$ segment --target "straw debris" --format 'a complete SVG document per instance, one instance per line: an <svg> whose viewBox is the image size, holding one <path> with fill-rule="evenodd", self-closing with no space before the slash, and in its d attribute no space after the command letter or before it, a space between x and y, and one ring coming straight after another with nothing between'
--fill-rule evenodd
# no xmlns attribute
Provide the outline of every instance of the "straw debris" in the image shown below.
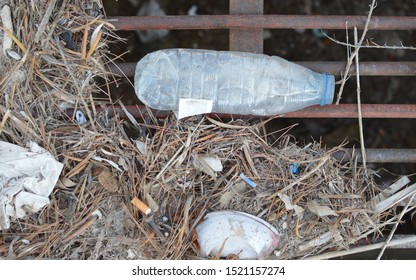
<svg viewBox="0 0 416 280"><path fill-rule="evenodd" d="M405 191L385 199L382 208L373 202L382 192L373 179L374 172L359 166L354 161L340 162L331 157L332 153L342 149L342 147L328 149L315 142L304 147L299 146L291 136L284 133L273 146L268 143L267 138L262 134L264 122L252 125L240 120L224 123L208 118L191 118L185 121L166 120L161 127L153 127L154 131L146 146L147 152L143 159L142 175L138 195L143 198L151 198L158 206L153 216L169 237L166 241L160 241L166 250L158 258L197 258L199 250L196 240L195 227L201 219L201 213L223 210L238 210L257 216L271 223L281 233L282 243L278 251L279 258L289 259L300 258L317 254L327 249L336 250L344 250L364 237L375 238L381 235L381 230L389 223L385 221L394 214L392 201L402 200L415 190L411 186ZM214 157L221 161L222 171L207 170L207 166L201 166L201 158ZM294 163L299 167L300 173L295 174L291 168ZM162 217L169 217L169 224L162 223ZM252 185L243 180L245 176L256 184Z"/></svg>
<svg viewBox="0 0 416 280"><path fill-rule="evenodd" d="M217 119L192 117L180 122L175 119L156 120L150 113L145 123L140 123L128 114L131 124L116 117L109 119L104 109L100 114L94 108L113 104L108 95L108 86L116 80L105 67L113 61L107 45L113 40L121 40L112 32L113 26L105 20L101 1L74 0L70 1L37 1L12 0L3 2L11 8L2 8L2 24L0 30L4 39L6 51L0 50L0 140L25 147L29 141L36 142L65 164L60 179L50 198L51 203L40 212L15 221L9 229L3 230L0 236L0 259L50 258L54 259L200 259L195 228L208 212L220 210L236 210L255 215L271 223L281 234L281 245L275 254L284 259L303 258L327 250L342 250L364 238L377 238L384 226L398 222L394 207L414 197L415 187L405 187L409 180L384 192L373 181L374 173L359 166L354 161L340 162L330 156L343 147L328 149L316 142L302 147L286 131L282 131L272 146L269 135L264 135L266 121L254 124L240 120L225 123ZM130 203L136 197L147 207L144 213Z"/></svg>
<svg viewBox="0 0 416 280"><path fill-rule="evenodd" d="M45 258L60 259L104 259L113 258L122 259L130 257L143 258L145 250L140 249L139 236L131 208L125 206L131 196L130 192L138 173L134 155L136 149L127 136L122 122L117 118L109 119L105 113L95 113L95 106L113 103L103 91L115 80L107 70L106 64L113 62L108 50L109 42L120 39L113 33L113 27L104 18L102 2L81 0L69 1L35 1L11 0L2 2L0 32L3 39L0 52L0 139L24 147L33 140L56 157L64 166L60 179L50 197L51 203L40 212L12 222L12 226L0 234L0 258L15 259ZM128 176L133 178L126 183Z"/></svg>

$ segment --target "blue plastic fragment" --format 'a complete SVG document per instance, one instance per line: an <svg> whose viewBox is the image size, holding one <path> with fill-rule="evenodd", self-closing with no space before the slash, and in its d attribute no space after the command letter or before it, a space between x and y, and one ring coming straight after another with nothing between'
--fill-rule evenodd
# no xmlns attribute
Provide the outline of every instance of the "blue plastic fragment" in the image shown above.
<svg viewBox="0 0 416 280"><path fill-rule="evenodd" d="M290 167L290 172L293 174L299 174L298 164L294 163L296 164L291 164Z"/></svg>
<svg viewBox="0 0 416 280"><path fill-rule="evenodd" d="M257 184L250 179L243 173L240 174L240 178L242 178L245 182L251 186L251 187L256 188Z"/></svg>
<svg viewBox="0 0 416 280"><path fill-rule="evenodd" d="M323 100L320 105L323 106L327 105L327 101L328 87L328 74L324 73L323 75L325 76L325 84L324 95Z"/></svg>

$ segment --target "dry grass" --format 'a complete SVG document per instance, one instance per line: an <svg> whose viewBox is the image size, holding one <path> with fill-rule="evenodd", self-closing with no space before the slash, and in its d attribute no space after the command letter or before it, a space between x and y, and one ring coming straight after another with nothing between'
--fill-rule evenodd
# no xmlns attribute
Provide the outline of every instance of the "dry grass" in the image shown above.
<svg viewBox="0 0 416 280"><path fill-rule="evenodd" d="M65 164L60 180L50 198L52 203L39 213L14 222L11 228L2 232L0 242L0 254L2 258L20 259L29 257L73 259L127 257L127 250L137 247L137 232L131 219L127 217L123 202L137 175L134 159L135 150L125 132L122 124L117 118L109 119L103 114L97 114L92 108L101 104L112 104L108 97L98 99L93 96L104 96L103 92L114 79L106 70L106 64L112 63L108 53L108 43L118 38L112 33L112 26L104 20L102 4L98 1L36 1L5 1L11 6L14 31L14 41L13 50L23 58L19 60L0 54L0 90L0 140L24 146L30 141L35 141L52 153L57 159ZM103 185L102 174L112 168L111 184L118 183L120 188L107 191L108 183ZM75 115L67 115L67 108L82 112L88 121L84 125L77 122ZM95 214L97 209L103 214L101 218ZM132 178L126 185L128 175Z"/></svg>
<svg viewBox="0 0 416 280"><path fill-rule="evenodd" d="M161 121L149 117L147 124L140 124L133 119L128 123L95 111L95 106L113 103L109 97L102 98L114 79L106 70L106 64L112 63L108 48L109 41L118 39L112 32L112 26L104 21L103 8L99 1L34 1L7 1L13 11L14 39L13 50L22 57L18 61L0 53L0 140L24 146L30 141L35 141L48 150L65 165L60 180L50 198L51 204L38 213L16 221L0 235L0 258L15 259L38 258L71 259L118 259L135 258L193 259L199 257L194 228L206 212L227 209L239 210L256 215L272 223L282 233L282 245L279 249L280 258L299 258L318 253L328 248L335 250L343 249L363 238L379 235L381 229L396 219L385 220L394 212L391 207L381 212L374 212L370 200L380 192L374 181L370 171L358 166L356 162L340 163L331 157L331 153L343 148L326 149L317 142L301 148L286 131L276 132L278 139L273 146L263 131L265 122L254 124L239 120L226 123L210 119L190 118L182 122L172 119ZM137 196L152 208L156 225L168 236L163 238L157 235L146 219L129 202ZM213 157L222 162L222 171L213 172L203 158ZM83 124L77 121L76 116L67 114L67 109L84 113L87 122ZM258 185L254 188L241 179L242 172ZM290 170L291 164L299 164L300 174L293 174ZM316 245L318 238L325 240Z"/></svg>
<svg viewBox="0 0 416 280"><path fill-rule="evenodd" d="M147 150L143 156L142 178L136 194L150 205L154 213L154 218L169 235L166 241L155 237L164 249L162 254L155 254L161 258L197 258L198 250L194 228L201 217L201 213L228 209L242 211L255 215L273 224L282 235L282 246L279 250L280 258L297 258L318 253L327 249L343 249L374 232L376 237L385 225L383 221L392 213L392 208L380 213L372 211L371 199L380 192L371 175L367 177L364 167L357 167L356 162L341 163L330 157L332 153L343 148L327 149L316 143L303 147L298 146L292 137L282 132L278 141L272 147L261 133L264 123L249 125L241 120L226 124L208 118L199 120L195 118L184 122L166 121L163 126L155 127L150 137L145 140ZM202 162L204 157L212 157L220 159L223 166L222 172L214 172ZM258 185L254 188L242 180L240 173L244 174ZM293 174L290 169L291 164L299 164L300 174ZM165 225L162 221L162 216L169 217L169 222ZM149 244L151 250L158 251L160 247ZM144 234L152 231L151 227L146 227ZM318 239L326 239L318 244Z"/></svg>

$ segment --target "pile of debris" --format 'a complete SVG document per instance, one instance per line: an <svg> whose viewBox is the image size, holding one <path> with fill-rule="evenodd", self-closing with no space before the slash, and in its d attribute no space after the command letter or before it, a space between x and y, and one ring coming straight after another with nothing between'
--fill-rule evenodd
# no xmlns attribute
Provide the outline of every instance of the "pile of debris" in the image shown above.
<svg viewBox="0 0 416 280"><path fill-rule="evenodd" d="M201 255L200 249L207 240L201 240L198 235L198 227L207 213L225 210L239 211L253 215L270 223L278 232L280 241L275 251L275 257L286 259L300 258L320 253L328 249L342 250L364 238L377 238L386 225L396 222L393 206L416 191L414 186L387 199L384 192L374 183L374 171L358 166L356 161L339 161L330 156L343 148L326 149L316 142L301 147L284 131L273 145L268 142L269 136L264 134L264 126L267 121L252 125L240 120L223 123L207 117L200 120L188 118L185 122L167 121L160 127L155 127L146 139L135 141L142 154L141 182L137 188L137 195L152 209L152 219L159 222L159 227L165 231L166 238L154 236L160 242L148 244L158 258L195 258ZM406 184L409 180L400 180L387 195L392 195ZM211 238L225 240L224 234L213 226ZM144 227L146 235L155 236L155 231L150 227ZM215 254L209 257L215 258L221 255ZM251 238L247 232L245 238Z"/></svg>
<svg viewBox="0 0 416 280"><path fill-rule="evenodd" d="M134 148L117 118L110 119L103 113L96 113L95 106L113 103L103 92L115 79L107 69L113 58L107 49L110 41L121 40L112 32L114 27L105 20L102 2L81 0L69 1L39 1L7 0L2 2L0 31L2 39L0 47L0 138L3 147L13 147L17 155L46 157L45 150L56 160L63 164L58 172L59 179L56 185L50 173L46 167L51 166L44 160L36 165L33 160L24 165L34 172L28 176L31 180L49 181L52 185L48 193L20 184L18 189L12 189L18 180L0 175L0 204L1 210L0 258L17 259L31 258L88 259L127 257L127 250L135 246L138 235L133 222L123 225L128 216L122 206L122 194L129 198L129 188L123 184L123 188L115 189L127 176L136 177L138 173L134 168ZM24 198L31 197L21 203L15 203L18 194L25 194ZM4 161L3 149L0 158L2 168L11 164Z"/></svg>
<svg viewBox="0 0 416 280"><path fill-rule="evenodd" d="M234 220L250 219L255 222L253 228L264 225L278 235L279 240L264 258L294 259L317 254L326 250L342 250L364 238L377 238L384 227L399 220L394 207L416 193L414 185L403 189L409 181L401 180L390 189L382 190L375 184L373 171L361 167L354 161L337 161L330 155L343 148L325 149L319 142L300 147L286 130L276 132L277 140L272 142L265 130L266 121L254 124L239 119L225 124L217 119L191 117L182 122L172 118L157 120L150 113L144 124L130 117L130 122L108 117L105 110L98 112L94 108L114 104L108 95L109 84L118 82L106 69L112 58L107 45L113 40L121 40L113 34L113 26L105 20L103 7L100 1L75 0L71 1L37 1L7 0L1 8L1 34L3 38L0 53L0 132L1 148L0 165L10 167L10 162L4 162L3 154L13 143L13 150L28 157L41 156L48 168L44 169L29 161L25 166L37 169L29 177L31 181L49 182L48 191L32 188L11 173L0 175L0 259L48 258L53 259L153 259L240 258L241 252L223 255L227 246L207 251L200 228L210 214L225 210ZM205 226L210 238L219 239L215 231ZM47 172L52 165L56 166L53 175ZM41 204L31 205L35 196Z"/></svg>

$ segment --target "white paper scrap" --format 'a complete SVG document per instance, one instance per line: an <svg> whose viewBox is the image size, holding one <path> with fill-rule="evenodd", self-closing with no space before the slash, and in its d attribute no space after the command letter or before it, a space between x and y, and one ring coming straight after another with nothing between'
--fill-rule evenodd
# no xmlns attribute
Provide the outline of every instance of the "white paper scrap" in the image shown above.
<svg viewBox="0 0 416 280"><path fill-rule="evenodd" d="M137 140L135 141L136 147L142 155L146 155L146 143L140 140Z"/></svg>
<svg viewBox="0 0 416 280"><path fill-rule="evenodd" d="M179 107L177 115L178 119L180 119L186 117L195 115L208 113L212 112L213 104L213 100L202 99L184 98L180 98L179 101Z"/></svg>
<svg viewBox="0 0 416 280"><path fill-rule="evenodd" d="M216 172L220 172L223 170L223 166L220 159L216 157L206 156L202 157L201 156L201 160L205 161L205 162L212 170Z"/></svg>
<svg viewBox="0 0 416 280"><path fill-rule="evenodd" d="M77 110L75 116L76 120L78 124L82 125L88 122L87 121L87 120L85 116L81 111Z"/></svg>
<svg viewBox="0 0 416 280"><path fill-rule="evenodd" d="M10 222L18 218L23 218L29 213L36 213L49 203L49 196L57 182L63 167L63 164L55 160L50 153L33 142L30 142L28 149L9 143L0 141L0 230L10 228Z"/></svg>
<svg viewBox="0 0 416 280"><path fill-rule="evenodd" d="M285 203L285 208L288 210L292 210L292 208L295 212L295 216L301 215L304 211L305 210L301 207L295 204L292 204L292 200L289 196L284 194L278 193L279 198Z"/></svg>

